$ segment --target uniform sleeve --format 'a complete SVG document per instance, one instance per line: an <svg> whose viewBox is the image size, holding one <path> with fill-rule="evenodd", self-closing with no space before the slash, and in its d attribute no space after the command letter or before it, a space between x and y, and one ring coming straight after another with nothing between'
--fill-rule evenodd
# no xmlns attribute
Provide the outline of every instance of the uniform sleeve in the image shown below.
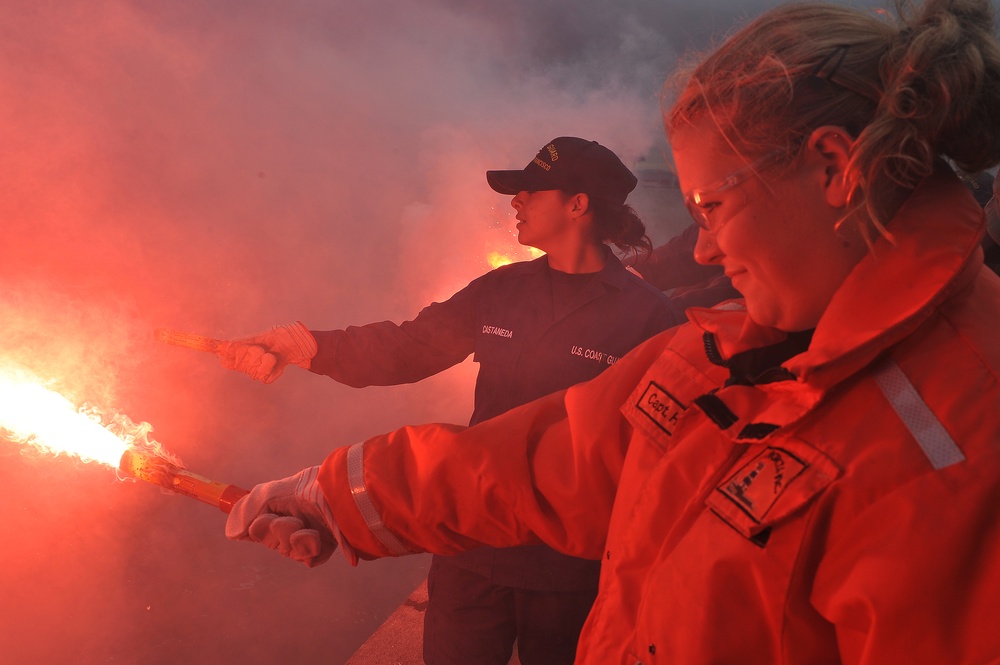
<svg viewBox="0 0 1000 665"><path fill-rule="evenodd" d="M422 380L461 362L474 351L476 311L483 283L482 277L443 303L433 303L424 309L412 320L398 324L387 321L329 331L311 331L317 341L318 351L311 364L310 371L328 376L341 383L358 388L374 385L394 385Z"/></svg>
<svg viewBox="0 0 1000 665"><path fill-rule="evenodd" d="M650 319L647 331L647 338L666 330L677 326L685 322L686 318L681 308L672 300L665 297L662 306L656 309Z"/></svg>
<svg viewBox="0 0 1000 665"><path fill-rule="evenodd" d="M873 665L892 662L969 664L995 662L1000 653L1000 634L995 625L1000 609L1000 528L996 511L1000 503L1000 486L995 482L975 481L959 467L925 475L868 507L847 525L825 554L817 572L812 604L834 624L844 664Z"/></svg>
<svg viewBox="0 0 1000 665"><path fill-rule="evenodd" d="M319 480L343 535L363 559L425 551L449 555L484 545L499 547L542 543L569 555L594 559L601 557L631 429L619 410L672 333L664 333L634 350L594 380L542 398L470 428L438 424L404 428L331 453L323 465Z"/></svg>
<svg viewBox="0 0 1000 665"><path fill-rule="evenodd" d="M672 238L664 244L654 248L652 253L635 267L645 280L664 291L704 283L723 273L721 266L699 264L694 260L693 253L698 237L698 226L693 223L680 234Z"/></svg>

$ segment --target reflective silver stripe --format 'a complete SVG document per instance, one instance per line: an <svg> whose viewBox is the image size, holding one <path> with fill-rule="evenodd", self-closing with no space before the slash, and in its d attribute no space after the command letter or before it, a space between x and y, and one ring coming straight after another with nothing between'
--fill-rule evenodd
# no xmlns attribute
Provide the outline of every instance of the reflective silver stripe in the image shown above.
<svg viewBox="0 0 1000 665"><path fill-rule="evenodd" d="M923 400L901 369L892 359L884 361L875 371L875 380L897 414L912 434L935 469L941 469L964 460L964 454Z"/></svg>
<svg viewBox="0 0 1000 665"><path fill-rule="evenodd" d="M411 553L384 524L370 497L364 480L363 443L351 445L347 457L348 477L350 488L356 504L368 527L376 538L394 555L402 555Z"/></svg>

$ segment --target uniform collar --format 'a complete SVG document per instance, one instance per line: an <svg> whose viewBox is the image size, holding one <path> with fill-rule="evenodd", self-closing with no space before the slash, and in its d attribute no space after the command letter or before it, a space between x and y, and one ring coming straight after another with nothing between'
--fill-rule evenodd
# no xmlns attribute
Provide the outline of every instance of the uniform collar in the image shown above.
<svg viewBox="0 0 1000 665"><path fill-rule="evenodd" d="M560 303L560 308L558 312L553 310L553 316L556 321L561 320L588 304L605 296L612 292L619 292L627 288L628 281L631 277L620 261L611 251L609 247L605 246L605 264L601 271L594 273L595 278L591 280L586 280L582 287L565 302ZM552 271L548 263L548 256L542 256L533 263L539 266L539 271L544 271L546 280L550 279ZM551 291L547 291L545 297L551 298Z"/></svg>
<svg viewBox="0 0 1000 665"><path fill-rule="evenodd" d="M820 320L808 349L786 361L783 366L803 381L821 390L836 384L857 371L922 325L942 302L973 279L982 261L979 245L984 217L980 207L954 174L939 172L925 179L889 224L895 242L879 237L873 249L848 276ZM721 309L692 309L687 312L694 324L715 336L719 352L725 359L751 349L781 342L787 334L752 323L737 300Z"/></svg>
<svg viewBox="0 0 1000 665"><path fill-rule="evenodd" d="M605 265L599 273L601 283L612 285L620 290L626 288L631 277L629 272L609 247L605 245L604 249L605 255ZM540 271L551 269L548 262L548 256L544 255L530 262Z"/></svg>

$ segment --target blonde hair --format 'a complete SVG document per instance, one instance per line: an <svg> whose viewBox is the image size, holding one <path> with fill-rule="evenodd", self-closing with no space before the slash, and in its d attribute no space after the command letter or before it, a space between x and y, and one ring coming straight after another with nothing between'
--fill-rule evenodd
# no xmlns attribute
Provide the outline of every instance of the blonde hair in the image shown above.
<svg viewBox="0 0 1000 665"><path fill-rule="evenodd" d="M902 200L930 173L941 156L949 158L962 170L975 173L1000 162L1000 45L996 38L991 0L929 0L916 10L902 0L896 0L895 15L821 3L794 3L771 9L735 33L699 63L680 68L667 86L680 92L664 117L668 135L709 117L731 148L748 160L779 150L787 151L789 169L800 145L814 128L824 125L842 126L856 138L847 172L851 189L849 213L867 232L873 228L881 232Z"/></svg>

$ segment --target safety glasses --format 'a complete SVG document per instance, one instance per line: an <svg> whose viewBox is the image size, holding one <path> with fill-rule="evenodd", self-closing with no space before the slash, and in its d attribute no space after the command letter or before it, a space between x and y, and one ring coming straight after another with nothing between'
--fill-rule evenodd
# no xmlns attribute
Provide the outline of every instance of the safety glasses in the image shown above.
<svg viewBox="0 0 1000 665"><path fill-rule="evenodd" d="M747 204L746 197L740 203L730 199L727 203L728 215L722 219L710 216L720 202L716 200L719 194L732 189L744 182L764 168L778 161L787 151L779 150L765 155L732 173L726 177L707 186L693 189L684 199L685 204L690 214L699 227L711 233L716 233L721 227Z"/></svg>

